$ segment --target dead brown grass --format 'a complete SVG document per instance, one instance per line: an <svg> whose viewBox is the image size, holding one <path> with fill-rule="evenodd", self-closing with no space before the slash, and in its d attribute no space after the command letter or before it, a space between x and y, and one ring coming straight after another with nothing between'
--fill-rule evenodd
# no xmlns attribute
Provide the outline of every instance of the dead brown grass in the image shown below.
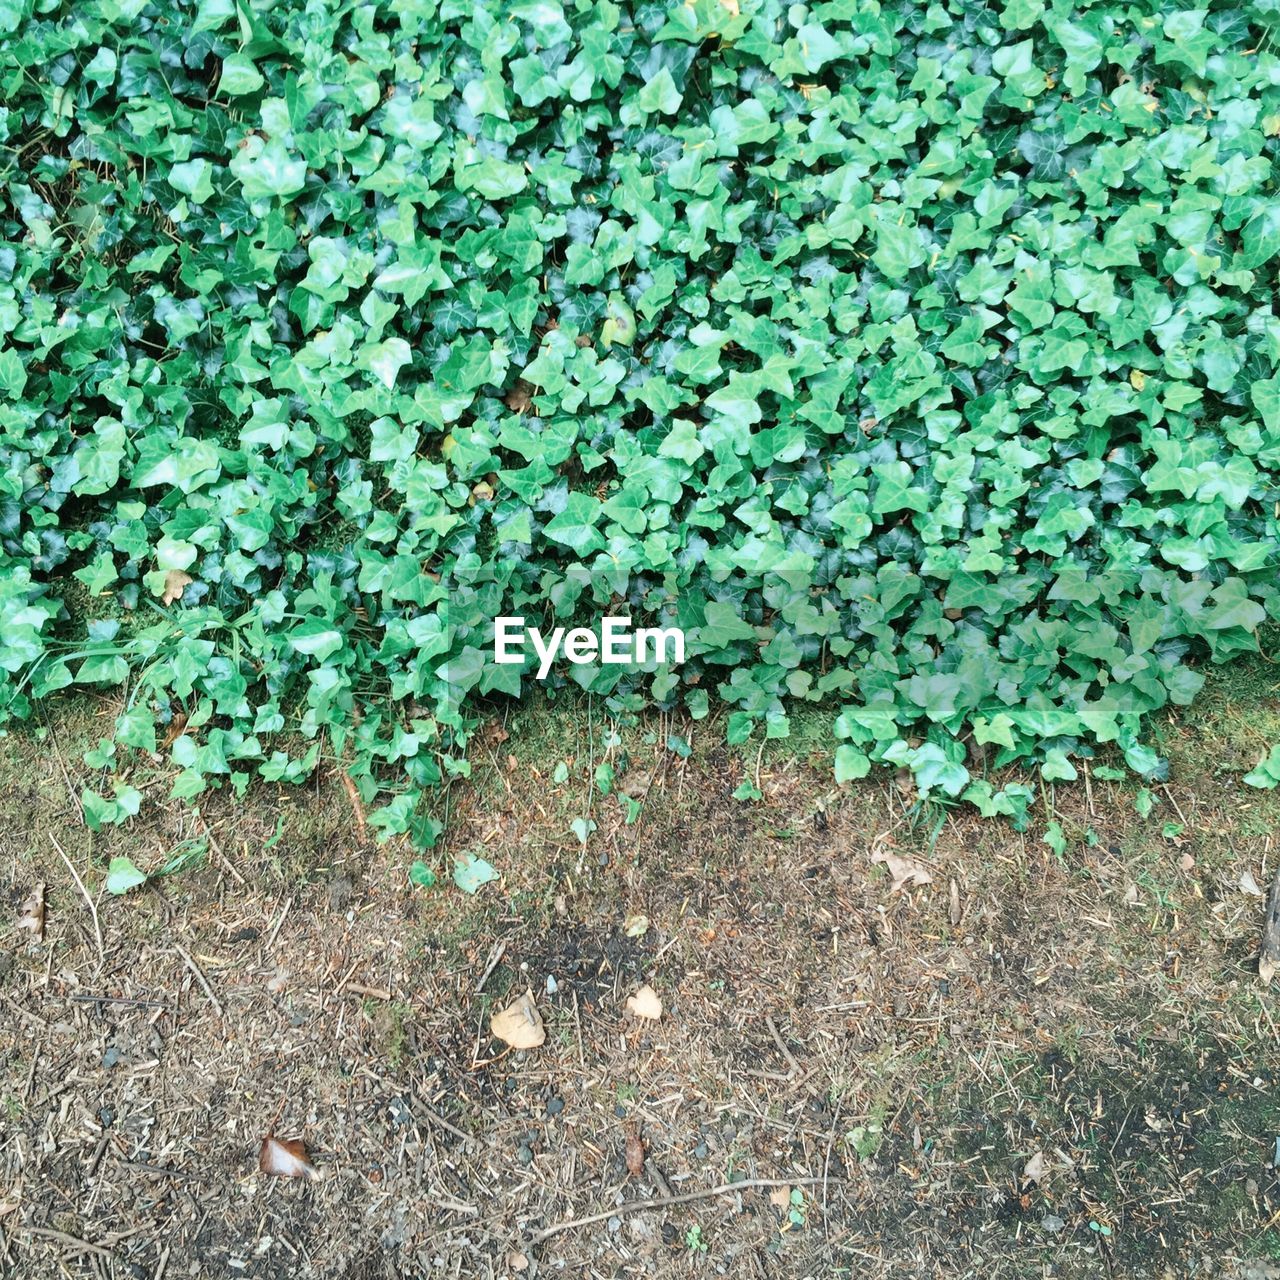
<svg viewBox="0 0 1280 1280"><path fill-rule="evenodd" d="M665 749L667 725L623 730L615 747L590 749L583 724L547 711L493 745L479 777L451 794L448 849L482 851L504 874L475 897L409 886L405 849L371 845L337 773L313 787L207 800L201 816L157 802L131 830L89 837L67 790L94 722L61 722L59 744L8 738L0 798L0 884L14 912L38 879L48 884L44 942L0 920L0 1261L15 1276L796 1276L1026 1277L1228 1275L1239 1260L1280 1254L1274 1009L1251 969L1261 902L1240 887L1246 870L1263 886L1275 859L1276 799L1241 789L1235 764L1273 708L1265 688L1243 730L1236 700L1163 728L1175 770L1146 821L1133 812L1134 785L1094 781L1048 797L1070 843L1060 856L1041 840L1046 812L1025 835L960 813L920 812L910 794L882 781L837 793L824 771L772 751L740 759L699 729L688 761ZM208 864L117 900L102 893L102 868L114 851L153 867L180 840L212 834ZM488 1036L489 1013L525 987L533 989L549 1035L542 1049L512 1054ZM257 1173L257 1147L272 1125L280 1137L304 1137L324 1178L286 1183ZM621 802L590 791L589 772L605 755L645 808L629 826ZM917 860L933 880L896 895L872 848ZM625 996L647 980L666 1005L658 1024L626 1016ZM84 880L103 935L59 858L52 836ZM730 797L746 769L766 798L745 806ZM645 1143L643 1172L626 1169L627 1136ZM584 849L569 824L587 812L598 827Z"/></svg>

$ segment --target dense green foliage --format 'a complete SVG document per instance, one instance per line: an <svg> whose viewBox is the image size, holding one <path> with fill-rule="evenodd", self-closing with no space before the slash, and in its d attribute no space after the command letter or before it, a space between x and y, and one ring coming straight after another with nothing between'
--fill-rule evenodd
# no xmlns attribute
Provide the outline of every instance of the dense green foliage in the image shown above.
<svg viewBox="0 0 1280 1280"><path fill-rule="evenodd" d="M648 699L706 715L725 702L730 740L786 735L789 698L831 703L842 779L885 761L913 768L923 789L1009 812L1021 799L982 780L985 767L1031 757L1051 779L1075 776L1070 759L1114 742L1140 773L1162 767L1140 733L1147 712L1192 699L1202 678L1186 660L1245 650L1276 601L1280 324L1272 303L1280 257L1278 0L1215 4L826 0L675 0L619 6L607 0L279 0L0 0L4 243L0 259L0 715L29 716L33 700L68 685L121 686L116 732L93 756L108 778L131 750L171 755L181 797L226 780L302 778L329 749L346 761L382 829L433 837L420 794L460 761L483 698L519 691L518 670L486 661L495 614L590 619L625 598L638 617L675 616L691 631L691 660L640 680L607 667L568 674L628 710ZM123 818L138 793L110 782L88 801L92 821Z"/></svg>

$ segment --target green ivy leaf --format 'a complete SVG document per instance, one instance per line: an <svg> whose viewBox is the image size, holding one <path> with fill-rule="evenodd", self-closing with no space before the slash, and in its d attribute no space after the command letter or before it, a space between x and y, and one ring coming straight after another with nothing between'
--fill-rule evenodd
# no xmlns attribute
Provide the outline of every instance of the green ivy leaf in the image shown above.
<svg viewBox="0 0 1280 1280"><path fill-rule="evenodd" d="M128 857L116 856L110 860L105 885L108 892L114 895L122 895L145 884L148 877L138 869Z"/></svg>
<svg viewBox="0 0 1280 1280"><path fill-rule="evenodd" d="M286 199L302 191L306 177L306 163L290 153L278 138L265 143L258 135L251 135L244 146L230 161L230 170L240 183L246 198L250 200L271 197Z"/></svg>
<svg viewBox="0 0 1280 1280"><path fill-rule="evenodd" d="M454 884L465 893L473 895L484 885L500 878L500 873L486 860L473 853L467 852L458 857L455 861L453 871Z"/></svg>

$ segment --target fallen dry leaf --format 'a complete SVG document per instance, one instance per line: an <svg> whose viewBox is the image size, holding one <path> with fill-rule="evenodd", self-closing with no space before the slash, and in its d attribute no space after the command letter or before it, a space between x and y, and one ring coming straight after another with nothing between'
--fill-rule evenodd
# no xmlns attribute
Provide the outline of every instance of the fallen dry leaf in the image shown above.
<svg viewBox="0 0 1280 1280"><path fill-rule="evenodd" d="M317 1179L320 1175L313 1165L301 1139L283 1140L269 1134L262 1142L259 1155L259 1168L262 1173L289 1178L304 1177L310 1179Z"/></svg>
<svg viewBox="0 0 1280 1280"><path fill-rule="evenodd" d="M532 402L533 386L522 379L518 379L504 396L504 403L514 412L522 414L528 410Z"/></svg>
<svg viewBox="0 0 1280 1280"><path fill-rule="evenodd" d="M1046 1158L1043 1151L1037 1151L1029 1158L1024 1167L1022 1174L1024 1182L1040 1183L1048 1170Z"/></svg>
<svg viewBox="0 0 1280 1280"><path fill-rule="evenodd" d="M1246 869L1242 874L1238 883L1241 890L1246 893L1252 896L1260 897L1264 896L1263 890L1259 887L1251 871Z"/></svg>
<svg viewBox="0 0 1280 1280"><path fill-rule="evenodd" d="M949 919L952 926L958 926L961 922L963 915L958 884L955 879L951 879L949 887Z"/></svg>
<svg viewBox="0 0 1280 1280"><path fill-rule="evenodd" d="M490 1027L493 1035L513 1048L524 1050L535 1048L545 1043L546 1034L542 1019L535 1004L531 991L527 991L513 1003L492 1017Z"/></svg>
<svg viewBox="0 0 1280 1280"><path fill-rule="evenodd" d="M629 1132L626 1137L624 1147L624 1157L627 1170L633 1176L639 1176L643 1170L645 1158L645 1143L637 1132Z"/></svg>
<svg viewBox="0 0 1280 1280"><path fill-rule="evenodd" d="M515 1251L509 1254L507 1261L508 1268L513 1272L518 1273L526 1271L529 1265L528 1259L526 1255L517 1251Z"/></svg>
<svg viewBox="0 0 1280 1280"><path fill-rule="evenodd" d="M657 1020L661 1018L663 1010L661 999L651 986L645 984L626 1000L625 1009L635 1017L647 1020Z"/></svg>
<svg viewBox="0 0 1280 1280"><path fill-rule="evenodd" d="M163 605L168 606L181 600L185 587L195 581L191 576L179 570L168 570L165 576L165 586L161 601Z"/></svg>
<svg viewBox="0 0 1280 1280"><path fill-rule="evenodd" d="M883 863L891 876L891 892L898 893L905 888L918 885L922 886L931 883L933 878L930 872L920 863L912 859L881 851L872 852L871 859L872 863Z"/></svg>
<svg viewBox="0 0 1280 1280"><path fill-rule="evenodd" d="M1123 902L1128 905L1139 905L1141 902L1141 896L1138 888L1135 883L1130 882L1127 886L1123 898Z"/></svg>
<svg viewBox="0 0 1280 1280"><path fill-rule="evenodd" d="M1183 872L1191 872L1196 866L1196 861L1193 855L1188 852L1184 852L1181 856L1180 863L1180 867Z"/></svg>
<svg viewBox="0 0 1280 1280"><path fill-rule="evenodd" d="M636 938L644 936L648 931L650 924L648 917L640 912L626 917L624 921L624 932L627 937Z"/></svg>
<svg viewBox="0 0 1280 1280"><path fill-rule="evenodd" d="M36 884L31 894L23 903L17 923L18 928L32 932L38 940L43 940L45 925L45 884L41 882Z"/></svg>
<svg viewBox="0 0 1280 1280"><path fill-rule="evenodd" d="M775 1207L785 1210L789 1208L790 1204L791 1189L790 1186L781 1186L771 1191L769 1195L769 1202Z"/></svg>

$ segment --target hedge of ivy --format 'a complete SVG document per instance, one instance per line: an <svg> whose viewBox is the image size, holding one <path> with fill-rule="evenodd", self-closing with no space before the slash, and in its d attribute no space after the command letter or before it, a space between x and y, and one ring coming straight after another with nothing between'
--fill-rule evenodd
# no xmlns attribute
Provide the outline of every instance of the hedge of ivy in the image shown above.
<svg viewBox="0 0 1280 1280"><path fill-rule="evenodd" d="M1199 663L1251 648L1277 597L1280 380L1277 0L1228 3L779 0L377 0L0 0L0 221L0 716L31 717L35 701L75 684L109 695L116 726L92 757L105 781L86 797L91 822L124 819L140 797L119 775L135 751L172 759L177 797L220 784L304 777L324 754L343 760L382 830L433 839L428 791L461 762L485 703L520 691L519 671L486 661L495 614L584 619L621 608L688 627L690 660L641 678L609 667L563 671L625 712L650 701L722 718L731 740L787 734L787 708L807 699L830 705L842 780L883 761L912 768L923 791L1015 811L1028 792L991 787L991 768L1033 759L1052 780L1108 743L1142 774L1161 770L1143 717L1197 694Z"/></svg>

